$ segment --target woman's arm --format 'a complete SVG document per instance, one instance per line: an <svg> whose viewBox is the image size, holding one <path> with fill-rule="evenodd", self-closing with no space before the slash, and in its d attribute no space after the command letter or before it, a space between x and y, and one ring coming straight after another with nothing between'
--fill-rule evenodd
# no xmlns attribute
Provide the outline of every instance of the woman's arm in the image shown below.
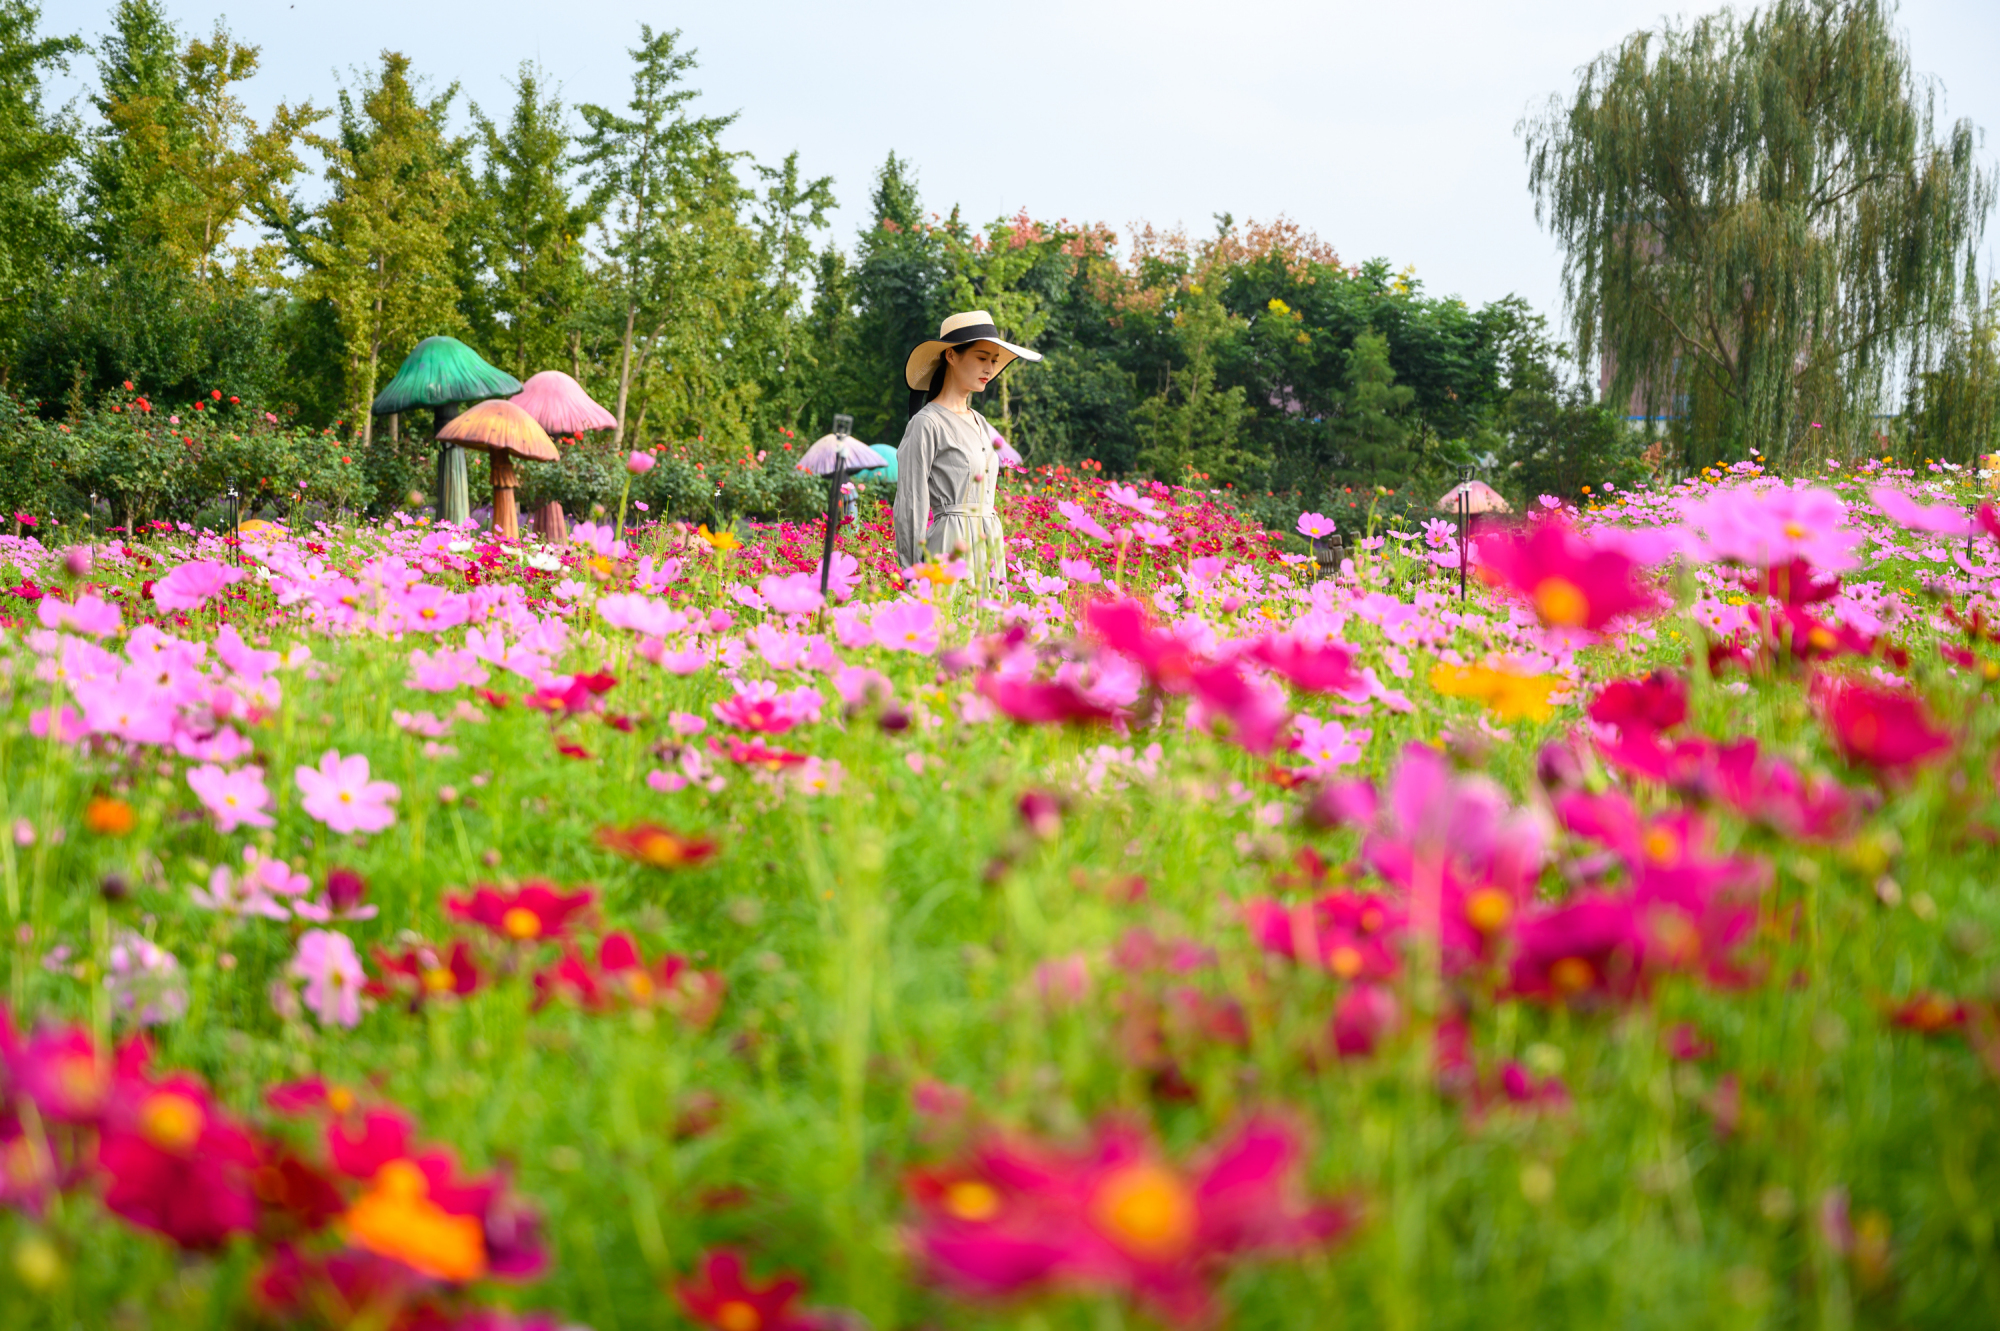
<svg viewBox="0 0 2000 1331"><path fill-rule="evenodd" d="M893 531L899 568L909 568L926 560L925 539L929 525L929 482L935 444L929 422L920 414L910 420L897 453L898 477L893 512Z"/></svg>

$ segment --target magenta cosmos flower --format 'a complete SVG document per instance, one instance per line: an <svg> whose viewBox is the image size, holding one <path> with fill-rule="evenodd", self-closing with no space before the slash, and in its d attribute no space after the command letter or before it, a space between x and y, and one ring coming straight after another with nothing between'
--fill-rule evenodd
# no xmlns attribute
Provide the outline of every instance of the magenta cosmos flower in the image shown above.
<svg viewBox="0 0 2000 1331"><path fill-rule="evenodd" d="M986 1301L1056 1289L1125 1293L1170 1324L1197 1325L1215 1320L1213 1285L1227 1267L1240 1258L1303 1252L1328 1245L1350 1228L1354 1220L1347 1207L1308 1201L1300 1185L1302 1142L1282 1121L1258 1118L1184 1168L1163 1159L1150 1135L1128 1123L1103 1123L1082 1151L1061 1151L1033 1141L988 1140L963 1162L913 1176L909 1188L919 1212L913 1242L934 1277L961 1296Z"/></svg>
<svg viewBox="0 0 2000 1331"><path fill-rule="evenodd" d="M1599 631L1614 617L1654 608L1658 601L1639 583L1635 561L1618 551L1593 545L1555 518L1536 525L1525 537L1508 533L1479 543L1478 572L1484 582L1518 591L1529 600L1545 625Z"/></svg>
<svg viewBox="0 0 2000 1331"><path fill-rule="evenodd" d="M365 755L342 756L337 750L328 749L316 768L300 766L295 769L295 780L302 794L305 813L339 833L383 831L394 822L394 811L388 806L400 797L400 788L392 782L370 780L370 765Z"/></svg>

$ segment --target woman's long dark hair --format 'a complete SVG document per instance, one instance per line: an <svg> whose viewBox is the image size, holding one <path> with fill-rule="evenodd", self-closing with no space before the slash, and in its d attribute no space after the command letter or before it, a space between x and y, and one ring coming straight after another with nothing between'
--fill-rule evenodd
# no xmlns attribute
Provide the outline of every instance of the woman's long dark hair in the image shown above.
<svg viewBox="0 0 2000 1331"><path fill-rule="evenodd" d="M931 401L940 395L944 386L948 369L947 355L951 347L940 351L938 361L930 381L928 389L920 390L913 389L910 393L908 415L912 417Z"/></svg>

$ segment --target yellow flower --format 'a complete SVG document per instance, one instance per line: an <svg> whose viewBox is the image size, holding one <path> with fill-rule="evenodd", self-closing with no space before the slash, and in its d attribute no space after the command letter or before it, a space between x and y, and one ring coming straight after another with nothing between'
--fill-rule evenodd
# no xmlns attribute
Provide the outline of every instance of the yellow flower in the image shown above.
<svg viewBox="0 0 2000 1331"><path fill-rule="evenodd" d="M1284 300L1273 296L1267 303L1267 308L1272 314L1283 315L1290 313L1290 308Z"/></svg>
<svg viewBox="0 0 2000 1331"><path fill-rule="evenodd" d="M935 562L928 562L914 567L909 571L912 576L921 578L936 587L951 585L959 579L943 564Z"/></svg>
<svg viewBox="0 0 2000 1331"><path fill-rule="evenodd" d="M741 542L731 531L711 532L704 523L698 528L697 536L711 547L717 553L727 553L741 548Z"/></svg>
<svg viewBox="0 0 2000 1331"><path fill-rule="evenodd" d="M1460 668L1441 664L1433 668L1429 676L1431 687L1444 696L1470 698L1484 705L1503 721L1524 718L1538 722L1550 719L1554 710L1548 696L1562 683L1556 677L1544 675L1522 675L1482 666Z"/></svg>

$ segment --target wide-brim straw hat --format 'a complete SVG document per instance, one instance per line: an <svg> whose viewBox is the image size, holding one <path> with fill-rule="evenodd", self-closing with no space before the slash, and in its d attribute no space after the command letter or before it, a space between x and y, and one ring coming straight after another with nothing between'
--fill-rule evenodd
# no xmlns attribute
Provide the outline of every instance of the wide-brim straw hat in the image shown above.
<svg viewBox="0 0 2000 1331"><path fill-rule="evenodd" d="M1033 362L1042 360L1041 353L1002 339L991 315L982 309L949 315L943 322L937 338L920 344L910 355L906 364L906 383L910 389L921 392L929 389L940 360L947 349L966 346L976 342L990 342L1002 350L1002 360L996 370L996 376L1017 358Z"/></svg>

